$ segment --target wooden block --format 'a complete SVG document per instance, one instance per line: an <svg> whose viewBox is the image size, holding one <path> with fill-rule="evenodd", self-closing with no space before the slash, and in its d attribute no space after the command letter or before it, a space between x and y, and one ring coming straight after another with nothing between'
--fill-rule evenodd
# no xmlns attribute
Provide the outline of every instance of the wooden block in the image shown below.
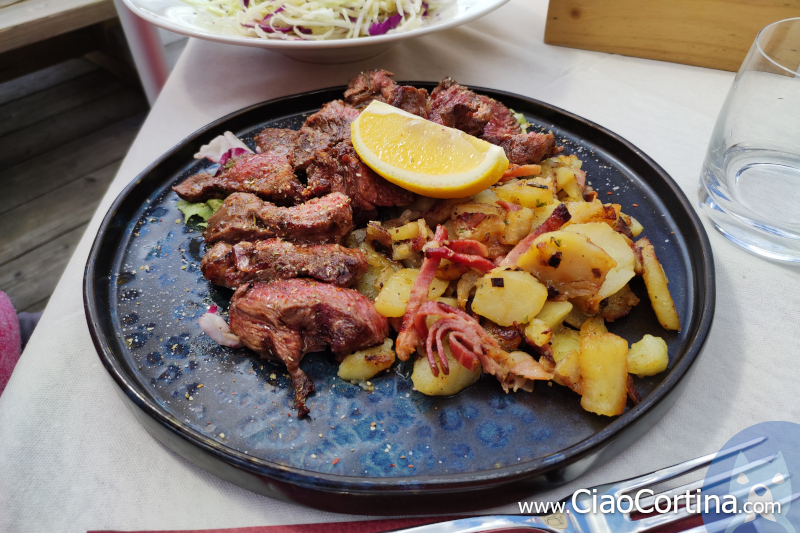
<svg viewBox="0 0 800 533"><path fill-rule="evenodd" d="M731 71L738 71L759 30L770 23L783 19L800 16L800 0L550 0L544 41L549 44L673 62Z"/></svg>

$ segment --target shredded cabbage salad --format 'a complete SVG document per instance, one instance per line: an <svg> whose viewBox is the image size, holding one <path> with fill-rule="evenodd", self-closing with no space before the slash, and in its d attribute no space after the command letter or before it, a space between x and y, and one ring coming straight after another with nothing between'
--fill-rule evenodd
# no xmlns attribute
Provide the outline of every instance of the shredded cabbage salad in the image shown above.
<svg viewBox="0 0 800 533"><path fill-rule="evenodd" d="M345 39L403 32L418 28L431 21L450 15L456 0L182 0L197 9L197 23L213 31L268 39L307 40Z"/></svg>

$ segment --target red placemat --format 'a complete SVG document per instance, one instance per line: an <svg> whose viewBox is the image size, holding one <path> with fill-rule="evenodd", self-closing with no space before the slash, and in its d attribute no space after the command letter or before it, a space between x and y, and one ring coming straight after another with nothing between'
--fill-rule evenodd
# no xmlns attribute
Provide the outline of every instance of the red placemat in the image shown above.
<svg viewBox="0 0 800 533"><path fill-rule="evenodd" d="M165 530L151 531L128 531L124 533L380 533L443 521L456 519L461 517L425 517L423 518L409 518L359 521L273 526L260 526L236 528L169 531ZM698 515L694 515L680 522L652 530L652 533L677 533L703 524L702 517ZM95 530L86 533L123 533L121 530ZM520 528L512 530L496 530L492 533L510 533L519 532Z"/></svg>

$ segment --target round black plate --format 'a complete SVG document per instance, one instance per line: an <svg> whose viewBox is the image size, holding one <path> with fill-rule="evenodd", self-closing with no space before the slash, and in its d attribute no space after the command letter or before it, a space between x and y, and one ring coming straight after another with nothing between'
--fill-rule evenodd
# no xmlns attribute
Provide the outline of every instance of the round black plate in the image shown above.
<svg viewBox="0 0 800 533"><path fill-rule="evenodd" d="M161 157L126 188L106 215L90 254L84 280L85 310L96 349L128 405L147 429L173 450L214 474L262 494L331 511L368 514L428 513L470 511L518 500L538 490L565 483L623 450L655 423L674 402L684 379L706 340L714 312L714 268L708 239L696 214L674 181L654 162L630 143L597 125L547 104L507 93L476 89L525 114L535 130L553 130L560 144L583 160L588 179L604 202L613 201L642 223L664 266L683 328L679 333L665 331L657 324L640 278L631 283L642 302L631 315L610 325L610 330L634 343L646 332L666 338L670 353L670 369L661 375L635 381L645 400L616 418L600 417L581 410L578 396L563 387L540 384L533 393L504 394L494 378L486 376L474 386L451 398L428 398L414 391L402 365L375 378L372 394L338 379L331 356L312 353L302 364L319 391L308 400L312 417L298 421L292 408L293 389L284 368L261 360L250 352L219 347L204 335L195 321L212 301L225 309L231 292L210 285L198 271L203 246L200 227L184 225L170 186L210 164L191 158L201 145L229 129L247 142L263 127L298 127L325 102L342 97L343 86L270 101L236 112L196 132ZM413 83L432 90L431 83Z"/></svg>

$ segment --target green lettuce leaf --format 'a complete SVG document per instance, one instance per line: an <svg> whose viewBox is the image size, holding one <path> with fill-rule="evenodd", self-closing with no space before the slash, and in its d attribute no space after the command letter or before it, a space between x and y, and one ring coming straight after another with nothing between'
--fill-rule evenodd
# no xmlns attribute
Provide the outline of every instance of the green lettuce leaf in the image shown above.
<svg viewBox="0 0 800 533"><path fill-rule="evenodd" d="M528 128L530 124L528 122L524 114L515 112L513 109L508 109L512 114L520 126L523 133L527 133Z"/></svg>
<svg viewBox="0 0 800 533"><path fill-rule="evenodd" d="M217 199L211 199L206 202L190 203L185 200L179 200L176 205L179 211L183 212L184 218L184 222L188 223L190 218L194 216L200 217L203 221L207 221L222 205L224 201Z"/></svg>

